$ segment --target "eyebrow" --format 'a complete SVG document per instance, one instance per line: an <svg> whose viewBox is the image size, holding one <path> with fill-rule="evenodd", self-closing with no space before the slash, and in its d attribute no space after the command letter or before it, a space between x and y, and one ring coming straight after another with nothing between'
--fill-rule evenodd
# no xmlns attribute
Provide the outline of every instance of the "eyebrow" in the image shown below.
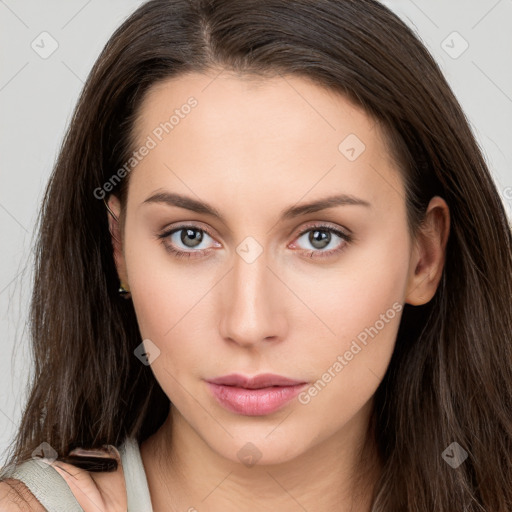
<svg viewBox="0 0 512 512"><path fill-rule="evenodd" d="M338 195L333 195L310 202L292 206L285 209L280 213L280 220L288 220L303 215L339 206L352 205L357 205L371 208L371 204L364 200L351 195L343 194ZM224 217L217 209L205 202L186 196L175 193L167 192L156 192L142 202L142 204L155 203L163 203L172 206L178 207L199 213L209 215L217 218L226 224Z"/></svg>

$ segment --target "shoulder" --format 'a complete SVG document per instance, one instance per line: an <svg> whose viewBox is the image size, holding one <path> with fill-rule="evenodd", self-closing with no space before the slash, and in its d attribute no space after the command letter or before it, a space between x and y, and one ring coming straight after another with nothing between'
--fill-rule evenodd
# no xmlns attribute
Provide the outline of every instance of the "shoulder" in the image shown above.
<svg viewBox="0 0 512 512"><path fill-rule="evenodd" d="M33 460L29 460L11 468L4 473L4 478L0 479L0 512L45 512L58 505L59 510L87 512L97 512L99 508L106 512L126 510L127 506L126 488L121 456L116 447L110 446L101 456L117 459L117 469L110 472L98 472L97 468L91 472L61 460L57 460L43 465ZM79 459L88 454L88 467L93 459L99 455L92 450L86 450L81 455L77 454Z"/></svg>
<svg viewBox="0 0 512 512"><path fill-rule="evenodd" d="M6 479L0 483L0 512L45 512L46 510L43 506L28 489L24 483L15 479Z"/></svg>

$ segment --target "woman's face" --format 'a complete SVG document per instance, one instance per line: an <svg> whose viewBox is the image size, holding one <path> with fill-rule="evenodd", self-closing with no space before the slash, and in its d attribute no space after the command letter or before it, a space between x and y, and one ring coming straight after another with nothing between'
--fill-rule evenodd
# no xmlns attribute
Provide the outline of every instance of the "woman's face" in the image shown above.
<svg viewBox="0 0 512 512"><path fill-rule="evenodd" d="M130 173L122 251L117 253L118 269L123 280L129 285L140 329L155 377L173 404L173 413L215 452L235 462L252 455L262 463L284 462L330 440L350 439L366 425L373 395L385 373L394 347L403 305L419 288L416 266L420 255L407 230L404 184L385 144L378 125L346 99L298 77L281 77L259 81L224 73L218 75L189 74L156 86L147 95L135 125L138 153L136 166ZM210 384L206 381L235 373L247 377L270 373L306 384L267 389L272 382L259 382L260 391ZM111 208L119 208L114 197Z"/></svg>

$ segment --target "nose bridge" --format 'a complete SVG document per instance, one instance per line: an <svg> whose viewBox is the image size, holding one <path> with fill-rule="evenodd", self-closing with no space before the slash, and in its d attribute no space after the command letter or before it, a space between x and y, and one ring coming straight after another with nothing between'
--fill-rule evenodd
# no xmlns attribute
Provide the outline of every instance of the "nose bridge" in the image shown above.
<svg viewBox="0 0 512 512"><path fill-rule="evenodd" d="M256 343L270 337L281 337L283 333L284 319L282 315L282 300L279 300L279 283L272 271L267 268L269 261L269 254L255 238L248 236L236 248L236 252L234 256L233 267L227 282L222 323L224 337L243 345L248 345Z"/></svg>

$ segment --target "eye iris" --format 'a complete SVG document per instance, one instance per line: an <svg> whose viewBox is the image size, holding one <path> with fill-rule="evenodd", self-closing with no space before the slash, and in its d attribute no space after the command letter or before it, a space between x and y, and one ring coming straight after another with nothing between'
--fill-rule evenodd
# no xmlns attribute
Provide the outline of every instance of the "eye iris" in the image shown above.
<svg viewBox="0 0 512 512"><path fill-rule="evenodd" d="M203 235L201 231L197 229L186 228L181 230L181 242L185 245L190 247L194 247L200 244L203 238ZM186 236L192 239L192 243L190 245L188 240L186 240ZM193 234L196 233L196 236Z"/></svg>
<svg viewBox="0 0 512 512"><path fill-rule="evenodd" d="M310 232L309 236L309 240L312 245L317 249L321 249L327 246L330 242L331 237L331 233L324 230L315 230Z"/></svg>

